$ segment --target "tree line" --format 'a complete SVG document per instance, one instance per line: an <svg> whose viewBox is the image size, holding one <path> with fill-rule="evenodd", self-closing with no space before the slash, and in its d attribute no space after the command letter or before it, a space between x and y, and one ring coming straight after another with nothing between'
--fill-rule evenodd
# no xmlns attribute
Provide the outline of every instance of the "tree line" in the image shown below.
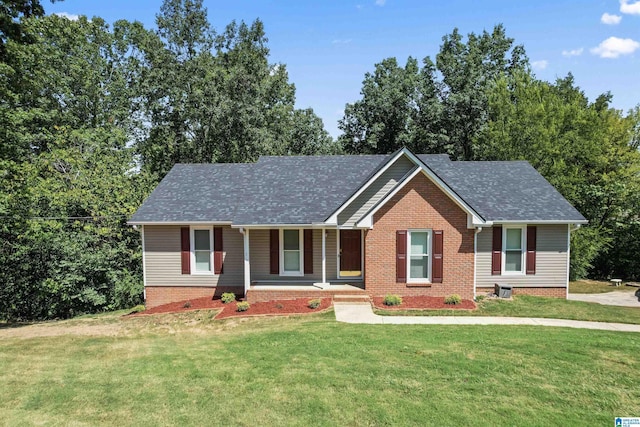
<svg viewBox="0 0 640 427"><path fill-rule="evenodd" d="M5 2L0 11L0 285L0 319L18 320L56 318L129 307L142 301L141 245L139 234L125 222L176 162L252 162L262 155L389 153L404 145L419 153L447 153L455 160L528 160L590 220L590 224L572 235L572 276L640 278L640 267L634 256L640 248L639 179L640 108L624 113L610 107L611 96L605 93L591 103L570 75L551 84L534 78L523 46L516 46L503 27L465 38L456 30L445 36L436 60L408 58L403 67L395 58L384 59L365 75L360 99L346 106L339 139L332 139L313 110L295 108L295 87L289 80L285 64L269 62L268 42L262 21L232 22L220 31L212 28L201 0L165 0L156 17L156 28L145 28L141 23L121 20L109 25L98 17L73 20L46 14L39 0Z"/></svg>

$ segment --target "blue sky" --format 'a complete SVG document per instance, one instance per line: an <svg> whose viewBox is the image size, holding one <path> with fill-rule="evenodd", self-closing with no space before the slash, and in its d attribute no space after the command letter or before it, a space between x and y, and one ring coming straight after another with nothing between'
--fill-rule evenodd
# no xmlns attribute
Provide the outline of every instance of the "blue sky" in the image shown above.
<svg viewBox="0 0 640 427"><path fill-rule="evenodd" d="M443 36L457 27L463 33L489 31L498 23L504 24L508 35L524 45L537 77L551 81L572 71L578 84L592 101L600 93L612 91L614 108L627 110L640 103L640 0L518 0L431 0L280 1L254 0L204 0L212 25L220 32L232 19L250 22L259 17L264 23L271 53L270 62L286 64L290 79L296 86L296 105L301 108L312 107L323 120L326 128L334 137L340 134L336 124L342 116L345 104L358 99L365 72L373 70L375 64L388 57L395 56L403 65L409 55L421 59L428 55L435 59ZM52 4L43 1L47 13L66 13L70 15L100 16L108 22L123 19L142 21L147 28L155 27L155 17L163 0L111 0L107 1L65 0Z"/></svg>

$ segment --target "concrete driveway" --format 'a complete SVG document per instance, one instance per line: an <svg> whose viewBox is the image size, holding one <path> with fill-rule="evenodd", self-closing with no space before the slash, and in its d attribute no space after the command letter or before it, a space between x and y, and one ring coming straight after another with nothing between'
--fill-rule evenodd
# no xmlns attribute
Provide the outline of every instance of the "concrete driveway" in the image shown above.
<svg viewBox="0 0 640 427"><path fill-rule="evenodd" d="M593 294L569 294L567 299L572 300L597 303L607 305L633 307L640 307L640 303L639 299L640 293L640 289L634 293L635 292L614 291L605 293Z"/></svg>

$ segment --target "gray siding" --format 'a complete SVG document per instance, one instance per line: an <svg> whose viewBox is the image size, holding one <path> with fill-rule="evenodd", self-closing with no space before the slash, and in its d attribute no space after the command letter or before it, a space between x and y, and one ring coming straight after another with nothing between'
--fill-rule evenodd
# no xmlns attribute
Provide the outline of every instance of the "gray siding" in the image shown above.
<svg viewBox="0 0 640 427"><path fill-rule="evenodd" d="M537 225L536 275L510 276L491 275L492 228L485 228L477 235L477 250L476 279L477 287L492 287L495 283L510 284L523 287L566 287L567 275L567 241L568 225Z"/></svg>
<svg viewBox="0 0 640 427"><path fill-rule="evenodd" d="M181 275L181 245L180 226L148 226L144 226L146 286L243 286L243 238L239 231L228 226L223 227L223 275Z"/></svg>
<svg viewBox="0 0 640 427"><path fill-rule="evenodd" d="M405 175L416 167L406 156L401 156L395 162L338 215L338 225L352 226L379 201L384 198Z"/></svg>
<svg viewBox="0 0 640 427"><path fill-rule="evenodd" d="M269 229L255 229L250 231L250 250L251 280L277 280L281 278L279 275L273 275L269 273L270 269L270 254ZM293 281L297 279L302 280L313 280L319 282L322 280L322 230L318 229L313 229L313 274L308 274L303 277L282 277L282 280ZM326 245L326 274L327 280L332 280L336 279L337 270L336 261L336 230L327 230Z"/></svg>

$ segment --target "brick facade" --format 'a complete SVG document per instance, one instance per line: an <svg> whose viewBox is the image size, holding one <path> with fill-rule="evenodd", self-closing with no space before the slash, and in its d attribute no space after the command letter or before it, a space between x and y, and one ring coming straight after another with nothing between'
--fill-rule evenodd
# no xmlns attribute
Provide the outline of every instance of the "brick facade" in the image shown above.
<svg viewBox="0 0 640 427"><path fill-rule="evenodd" d="M410 295L445 296L458 293L463 299L472 299L474 291L474 229L467 229L467 214L459 207L428 178L420 173L386 203L374 216L373 228L365 233L365 288L371 296L382 296L387 294ZM396 282L396 230L421 229L443 230L443 282L420 287L410 284Z"/></svg>
<svg viewBox="0 0 640 427"><path fill-rule="evenodd" d="M219 296L225 292L232 292L239 296L244 295L244 289L242 286L238 287L221 286L215 287L208 287L196 286L192 287L182 286L146 286L146 296L145 305L147 309L166 304L176 302L199 298Z"/></svg>

